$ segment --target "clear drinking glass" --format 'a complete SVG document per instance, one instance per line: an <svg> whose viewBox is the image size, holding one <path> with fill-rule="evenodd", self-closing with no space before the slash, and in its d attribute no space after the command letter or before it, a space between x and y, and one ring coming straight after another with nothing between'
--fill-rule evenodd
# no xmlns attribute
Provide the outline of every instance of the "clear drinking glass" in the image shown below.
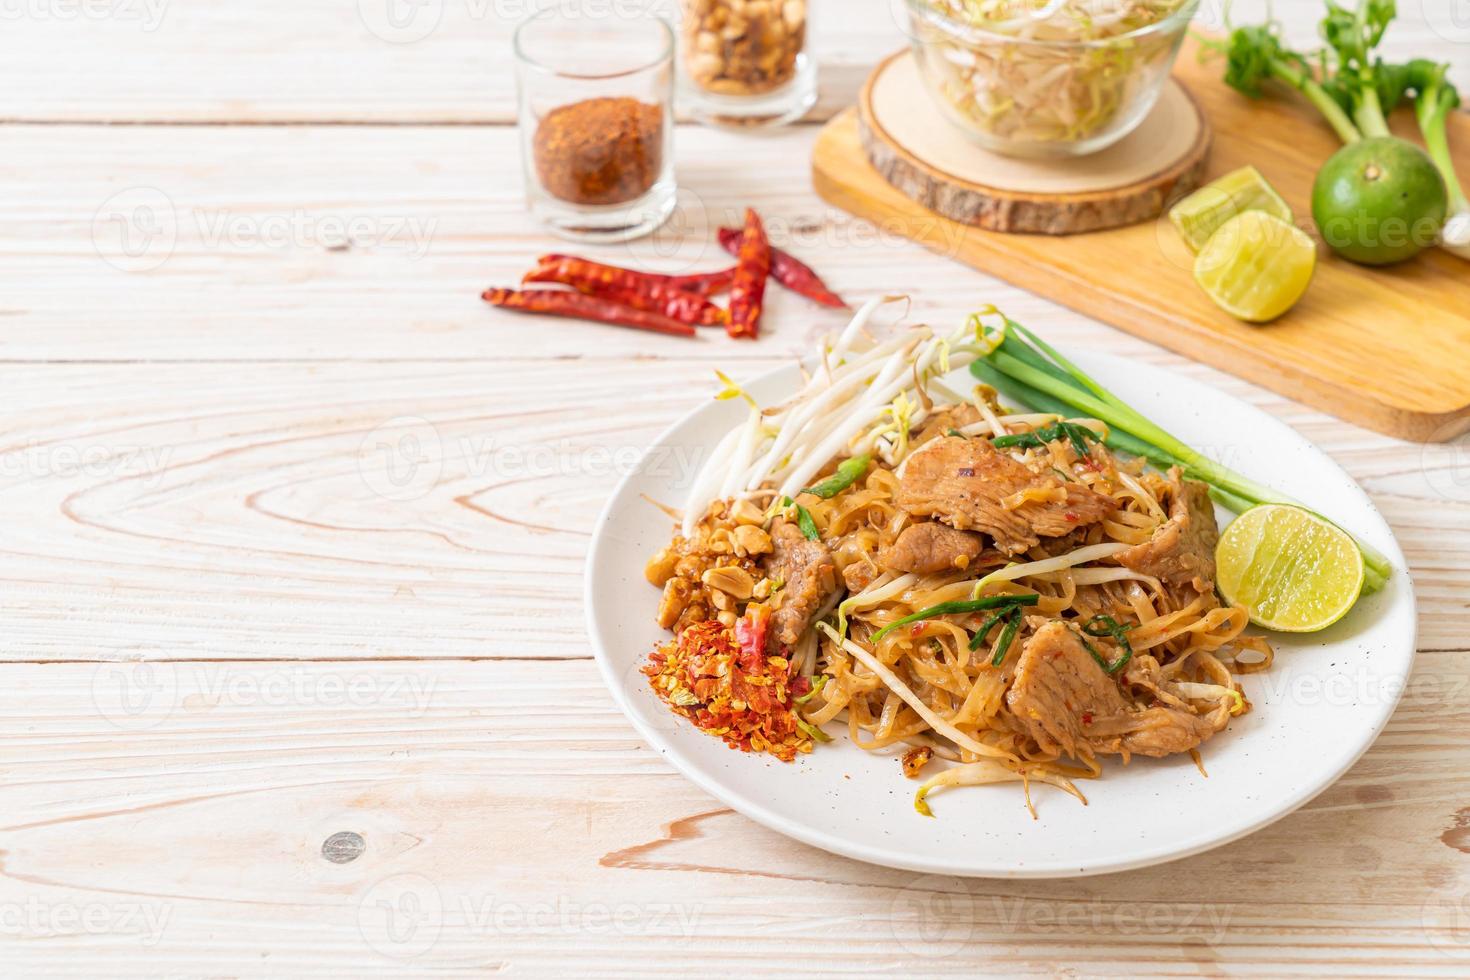
<svg viewBox="0 0 1470 980"><path fill-rule="evenodd" d="M817 64L807 48L811 33L809 0L680 0L683 89L682 102L695 119L717 125L745 127L781 125L798 119L809 111L817 99Z"/></svg>
<svg viewBox="0 0 1470 980"><path fill-rule="evenodd" d="M518 115L528 204L532 212L559 236L580 241L621 242L649 233L661 225L674 210L676 193L673 166L673 32L666 22L650 14L632 14L615 4L580 5L561 3L535 13L518 26L513 42L518 84Z"/></svg>

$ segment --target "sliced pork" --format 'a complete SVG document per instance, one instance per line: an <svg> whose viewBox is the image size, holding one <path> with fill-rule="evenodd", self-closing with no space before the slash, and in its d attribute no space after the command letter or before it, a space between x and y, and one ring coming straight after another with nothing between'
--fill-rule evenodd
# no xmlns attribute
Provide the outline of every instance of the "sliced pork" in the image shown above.
<svg viewBox="0 0 1470 980"><path fill-rule="evenodd" d="M1049 469L1036 471L992 446L987 440L952 437L937 438L909 457L900 484L896 503L914 515L933 517L960 530L979 530L991 536L1002 551L1015 555L1037 545L1041 537L1060 537L1099 521L1115 507L1111 499L1076 483L1065 481Z"/></svg>
<svg viewBox="0 0 1470 980"><path fill-rule="evenodd" d="M936 438L944 436L952 429L957 429L981 421L982 415L974 405L964 404L941 409L933 413L911 438L913 445L917 446Z"/></svg>
<svg viewBox="0 0 1470 980"><path fill-rule="evenodd" d="M1181 478L1177 469L1170 473L1172 485L1169 520L1156 530L1151 540L1119 554L1116 560L1124 566L1177 587L1189 587L1201 594L1213 594L1215 573L1214 554L1219 535L1214 509L1206 484Z"/></svg>
<svg viewBox="0 0 1470 980"><path fill-rule="evenodd" d="M878 561L886 568L904 573L933 574L965 569L982 552L983 540L979 534L961 530L936 522L926 522L907 526L893 543L881 548Z"/></svg>
<svg viewBox="0 0 1470 980"><path fill-rule="evenodd" d="M764 569L767 576L784 584L776 594L772 623L778 641L788 646L795 645L816 614L837 593L839 581L833 556L825 544L806 539L797 524L779 519L771 528L772 552L764 562Z"/></svg>
<svg viewBox="0 0 1470 980"><path fill-rule="evenodd" d="M1017 721L1044 751L1060 752L1075 758L1090 758L1099 753L1159 757L1192 750L1226 724L1228 711L1202 716L1189 709L1159 704L1142 709L1134 706L1083 645L1077 633L1068 625L1054 620L1041 627L1024 645L1006 700Z"/></svg>

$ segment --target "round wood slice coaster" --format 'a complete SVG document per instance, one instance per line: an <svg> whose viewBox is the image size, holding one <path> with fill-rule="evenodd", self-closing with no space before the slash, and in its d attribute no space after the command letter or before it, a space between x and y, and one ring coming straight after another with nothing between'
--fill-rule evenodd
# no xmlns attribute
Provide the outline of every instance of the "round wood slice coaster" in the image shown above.
<svg viewBox="0 0 1470 980"><path fill-rule="evenodd" d="M904 51L887 58L870 75L859 101L860 137L868 160L889 183L923 206L951 220L997 232L1064 235L1110 228L1156 218L1167 205L1197 186L1204 173L1211 140L1210 126L1196 102L1174 78L1169 79L1149 116L1127 138L1090 156L1040 160L1006 157L981 149L941 113L923 83L911 52Z"/></svg>

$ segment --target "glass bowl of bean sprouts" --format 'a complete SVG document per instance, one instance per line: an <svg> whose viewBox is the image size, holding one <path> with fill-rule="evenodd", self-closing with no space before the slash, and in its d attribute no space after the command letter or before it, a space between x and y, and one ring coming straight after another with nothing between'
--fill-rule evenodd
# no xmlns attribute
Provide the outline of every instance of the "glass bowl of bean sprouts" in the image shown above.
<svg viewBox="0 0 1470 980"><path fill-rule="evenodd" d="M1157 99L1200 0L907 0L912 48L926 87L945 115L975 142L987 150L1009 156L1034 157L1078 156L1096 152L1122 139L1145 118Z"/></svg>

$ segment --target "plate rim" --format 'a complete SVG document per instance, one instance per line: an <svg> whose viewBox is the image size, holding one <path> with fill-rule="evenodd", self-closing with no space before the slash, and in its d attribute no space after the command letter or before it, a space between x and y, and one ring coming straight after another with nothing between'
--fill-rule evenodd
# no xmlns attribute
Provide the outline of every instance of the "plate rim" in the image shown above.
<svg viewBox="0 0 1470 980"><path fill-rule="evenodd" d="M605 643L597 614L595 568L607 542L615 508L653 451L709 405L701 401L663 428L614 487L594 523L584 565L582 594L586 628L602 680L621 712L648 745L685 778L733 810L782 835L827 852L882 867L927 874L986 879L1061 879L1089 877L1145 868L1186 858L1238 841L1290 815L1336 784L1376 743L1396 711L1417 659L1419 627L1417 594L1407 562L1391 526L1356 479L1329 454L1286 423L1258 407L1207 382L1195 382L1251 410L1282 433L1308 444L1347 479L1388 533L1388 557L1404 581L1404 602L1409 603L1410 621L1402 684L1394 685L1372 727L1371 735L1351 757L1311 788L1288 795L1287 803L1245 826L1222 835L1207 834L1177 846L1165 846L1124 859L1098 861L1082 867L976 867L909 859L898 853L860 844L842 837L814 831L769 809L764 803L728 789L719 780L704 773L667 747L661 733L646 725L631 704ZM1098 359L1136 368L1141 365L1096 348L1078 347L1079 359ZM742 386L759 386L782 374L798 369L796 360L742 381ZM1144 363L1145 370L1173 376L1179 373L1170 367Z"/></svg>

